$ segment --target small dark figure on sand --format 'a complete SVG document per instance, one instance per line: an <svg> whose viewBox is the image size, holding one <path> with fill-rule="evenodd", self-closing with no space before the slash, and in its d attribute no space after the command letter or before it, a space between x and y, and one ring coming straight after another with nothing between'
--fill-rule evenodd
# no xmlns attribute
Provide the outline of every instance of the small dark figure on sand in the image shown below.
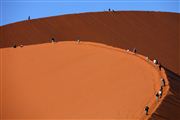
<svg viewBox="0 0 180 120"><path fill-rule="evenodd" d="M110 7L108 10L109 11L111 11Z"/></svg>
<svg viewBox="0 0 180 120"><path fill-rule="evenodd" d="M133 53L136 53L137 51L135 47L133 50Z"/></svg>
<svg viewBox="0 0 180 120"><path fill-rule="evenodd" d="M165 85L165 81L162 77L161 79L161 86L164 87Z"/></svg>
<svg viewBox="0 0 180 120"><path fill-rule="evenodd" d="M158 103L159 97L159 93L157 91L156 96L156 100Z"/></svg>
<svg viewBox="0 0 180 120"><path fill-rule="evenodd" d="M145 109L143 110L145 110L145 114L148 115L149 107L146 105Z"/></svg>
<svg viewBox="0 0 180 120"><path fill-rule="evenodd" d="M156 59L154 59L153 62L155 65L158 65L158 60Z"/></svg>
<svg viewBox="0 0 180 120"><path fill-rule="evenodd" d="M28 18L29 21L31 19L29 15Z"/></svg>
<svg viewBox="0 0 180 120"><path fill-rule="evenodd" d="M158 93L160 98L162 97L162 88L163 90L162 86Z"/></svg>
<svg viewBox="0 0 180 120"><path fill-rule="evenodd" d="M55 38L52 38L51 41L53 44L55 42Z"/></svg>
<svg viewBox="0 0 180 120"><path fill-rule="evenodd" d="M16 48L18 46L15 44L14 43L13 48Z"/></svg>
<svg viewBox="0 0 180 120"><path fill-rule="evenodd" d="M162 68L162 64L161 66L160 62L158 68L159 66L159 70L163 69Z"/></svg>

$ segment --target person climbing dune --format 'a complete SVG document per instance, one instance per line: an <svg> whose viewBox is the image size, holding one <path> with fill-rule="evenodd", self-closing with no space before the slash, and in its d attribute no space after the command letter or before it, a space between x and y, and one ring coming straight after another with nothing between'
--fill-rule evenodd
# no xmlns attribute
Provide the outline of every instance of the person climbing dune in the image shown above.
<svg viewBox="0 0 180 120"><path fill-rule="evenodd" d="M159 93L157 91L156 96L156 100L158 103L159 97Z"/></svg>
<svg viewBox="0 0 180 120"><path fill-rule="evenodd" d="M55 38L52 38L51 41L53 44L55 42Z"/></svg>
<svg viewBox="0 0 180 120"><path fill-rule="evenodd" d="M160 89L158 93L160 98L162 97L162 90Z"/></svg>
<svg viewBox="0 0 180 120"><path fill-rule="evenodd" d="M156 59L154 59L153 62L155 65L158 65L158 60Z"/></svg>
<svg viewBox="0 0 180 120"><path fill-rule="evenodd" d="M137 51L135 47L133 50L134 55L135 54L136 54Z"/></svg>
<svg viewBox="0 0 180 120"><path fill-rule="evenodd" d="M15 44L14 43L13 48L16 48L18 46Z"/></svg>
<svg viewBox="0 0 180 120"><path fill-rule="evenodd" d="M164 87L165 85L165 81L162 77L160 80L161 80L161 86Z"/></svg>
<svg viewBox="0 0 180 120"><path fill-rule="evenodd" d="M145 109L145 114L148 115L149 108L147 104L145 108L144 111Z"/></svg>
<svg viewBox="0 0 180 120"><path fill-rule="evenodd" d="M29 15L28 18L29 21L31 19Z"/></svg>

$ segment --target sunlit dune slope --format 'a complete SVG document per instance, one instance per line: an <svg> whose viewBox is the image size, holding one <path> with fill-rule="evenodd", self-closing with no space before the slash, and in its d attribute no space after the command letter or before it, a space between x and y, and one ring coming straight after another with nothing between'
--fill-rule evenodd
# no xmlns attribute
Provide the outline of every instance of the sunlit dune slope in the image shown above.
<svg viewBox="0 0 180 120"><path fill-rule="evenodd" d="M6 48L2 50L3 64L2 68L3 72L3 87L2 102L3 118L10 119L54 119L52 118L61 119L108 119L141 119L144 115L144 107L151 104L154 100L154 95L159 88L160 84L160 74L156 67L142 57L133 54L120 49L117 49L100 44L90 43L82 43L78 44L74 42L61 42L53 44L47 44L28 46L21 48Z"/></svg>

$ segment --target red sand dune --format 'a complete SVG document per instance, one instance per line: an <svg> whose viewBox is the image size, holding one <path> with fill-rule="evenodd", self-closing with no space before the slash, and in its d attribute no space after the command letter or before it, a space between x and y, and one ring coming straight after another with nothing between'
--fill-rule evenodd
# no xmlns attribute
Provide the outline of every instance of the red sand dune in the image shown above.
<svg viewBox="0 0 180 120"><path fill-rule="evenodd" d="M42 116L44 113L50 113L43 117L47 118L58 115L52 111L54 110L56 111L57 107L54 102L50 104L53 106L43 106L43 103L51 102L51 98L46 96L46 94L42 94L38 96L47 86L49 80L56 77L52 74L57 74L57 71L53 72L47 70L45 65L40 68L39 67L35 68L27 61L31 61L38 60L33 64L38 66L38 63L53 65L50 64L60 62L45 56L47 54L56 58L63 57L55 54L48 53L57 49L62 49L59 47L69 47L72 45L61 45L61 42L55 45L51 48L52 45L47 44L34 46L27 46L15 49L6 47L12 47L13 44L22 45L48 43L53 36L56 41L81 40L102 43L116 47L128 49L136 47L139 53L148 56L152 59L157 58L165 68L166 74L165 76L163 70L160 74L165 77L167 75L169 82L166 90L168 90L167 94L163 100L160 105L152 105L151 114L147 118L154 119L171 119L176 120L180 119L180 76L179 78L180 71L179 26L179 14L173 13L143 12L101 12L99 13L88 13L72 15L68 15L53 17L21 22L0 27L0 43L3 63L6 67L1 67L2 74L1 75L3 81L3 76L7 76L7 81L11 79L7 85L12 85L12 90L5 87L4 83L2 90L6 89L8 95L2 99L8 98L7 102L12 106L2 107L1 105L2 110L6 109L8 111L13 112L10 117L7 113L8 118L13 118L13 115L19 118L28 113L27 117L37 118ZM136 100L135 104L131 104L136 108L132 109L131 114L126 114L130 106L126 104L122 111L115 105L123 103L123 98L119 96L114 102L109 102L108 111L105 110L103 105L113 99L102 99L106 95L99 96L99 99L105 101L97 105L97 111L90 109L85 109L83 113L91 113L97 117L101 117L103 115L107 118L138 118L147 119L138 111L142 110L145 103L143 97L151 96L154 91L150 90L148 96L139 96L137 98L133 96L137 94L131 94L132 98L128 99L128 95L127 100L133 99L130 103ZM37 114L31 110L35 110L32 104L25 105L18 108L15 106L23 103L27 100L22 100L20 104L20 98L25 99L31 96L34 91L40 106L36 106L36 111L40 110L41 107L42 113ZM97 56L93 56L98 58L101 65L106 64L106 59L115 60L113 63L114 67L118 65L126 67L127 63L123 65L114 59L107 56L117 54L111 50L107 50L103 49L104 57ZM131 71L132 76L125 73L119 76L129 77L128 80L133 80L131 78L138 77L138 83L129 85L140 86L135 89L140 90L143 84L141 76L134 71ZM45 86L41 85L42 89L38 89L42 81L42 80L34 86L34 90L30 87L35 82L33 78L34 76L28 75L32 73L38 76L37 72L44 73L44 76L39 76L46 80L45 82ZM92 57L90 53L94 51L91 47L87 50L83 51L85 56L79 56L80 57L86 57L85 61L92 59L97 59ZM50 83L51 86L56 86L50 91L45 91L52 96L57 94L57 92L53 92L59 87L54 83ZM106 84L103 84L102 89L106 94L115 93L117 94L117 91L108 91ZM153 69L148 69L148 65L143 65L142 69L144 69L143 75L153 71ZM16 83L27 84L27 86L14 86L12 83L12 79L16 79ZM21 77L26 76L24 79L33 79L30 83L23 83ZM129 93L133 87L125 89L127 86L122 86L121 93L123 93L126 89ZM76 73L80 74L73 67L72 76L66 76L70 79ZM13 86L15 91L19 89L19 94L12 96L13 91ZM118 71L111 71L114 76L118 77ZM49 66L51 69L56 70L60 66ZM30 71L22 66L30 66L33 71ZM117 59L123 57L123 53L117 53L118 55ZM92 83L85 86L86 90L90 89ZM22 112L25 114L13 114L14 110L18 112ZM136 58L135 56L129 55L125 55L124 57ZM86 96L84 95L78 97L84 97L83 100L88 98L90 94ZM85 108L83 101L80 108L77 110L82 110L83 106ZM141 105L136 104L138 98L141 101ZM13 54L27 56L25 57L17 57ZM116 110L121 111L122 115L120 117L120 113L115 113ZM97 95L104 92L99 89L100 91L94 95ZM4 64L4 60L7 56L7 64ZM48 99L41 103L41 99L46 98ZM64 58L64 62L67 62L74 58L70 58L66 61ZM68 66L65 66L66 72L69 71ZM147 75L147 79L151 79L152 76ZM112 86L117 85L114 83L108 83ZM12 71L10 72L3 72L7 69ZM153 83L158 87L158 81ZM149 84L147 89L151 89L151 84ZM116 98L116 94L112 94L112 97ZM89 76L95 79L99 79L94 76ZM137 69L136 64L132 69ZM45 75L50 73L50 78ZM53 107L53 109L49 110L46 108ZM22 87L25 91L21 91L20 87ZM94 66L87 66L91 68L92 70ZM122 72L121 66L118 70ZM112 64L106 67L111 68ZM38 56L38 52L39 54L42 52L41 56ZM129 66L125 71L129 71ZM25 92L28 92L32 94L25 94ZM100 68L106 73L105 69ZM37 59L31 59L36 56ZM24 62L19 61L18 59L23 60ZM93 108L96 106L87 106ZM23 50L27 50L28 54ZM36 53L34 57L32 53ZM14 66L14 70L10 68ZM57 102L61 98L57 98ZM146 102L150 98L146 98ZM33 99L29 99L34 103ZM73 109L71 109L72 114L73 115ZM29 109L29 113L25 111ZM81 116L77 114L77 118ZM79 66L82 67L85 63ZM76 62L75 66L79 64ZM33 51L37 48L36 52ZM64 111L65 113L68 106ZM28 56L31 58L28 60ZM159 79L155 77L157 81ZM65 90L66 88L60 88ZM72 91L76 93L78 91ZM144 94L144 91L140 91ZM23 93L26 96L22 96ZM136 107L140 107L137 110ZM98 86L95 87L97 90ZM75 112L79 113L78 111L74 111ZM8 55L3 53L8 53ZM77 99L77 101L82 99Z"/></svg>
<svg viewBox="0 0 180 120"><path fill-rule="evenodd" d="M153 101L154 95L160 86L160 75L156 67L139 57L130 53L128 53L122 50L110 48L102 45L86 43L82 43L78 44L74 42L61 42L57 44L47 44L31 46L27 46L22 48L12 49L14 48L7 48L2 50L3 64L2 69L3 77L2 75L3 83L3 118L15 119L26 118L41 118L48 119L56 118L66 119L70 118L87 119L99 119L97 118L114 119L123 118L138 119L144 116L144 107Z"/></svg>

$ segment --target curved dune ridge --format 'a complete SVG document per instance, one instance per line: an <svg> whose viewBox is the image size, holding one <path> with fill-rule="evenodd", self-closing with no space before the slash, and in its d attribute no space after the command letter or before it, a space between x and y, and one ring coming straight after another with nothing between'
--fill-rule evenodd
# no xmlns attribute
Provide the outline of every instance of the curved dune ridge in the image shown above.
<svg viewBox="0 0 180 120"><path fill-rule="evenodd" d="M121 49L115 48L100 44L85 42L78 43L74 42L58 42L60 43L28 46L21 48L6 48L2 50L2 57L3 64L2 69L3 77L3 95L2 93L3 101L3 112L2 117L5 119L81 119L140 119L145 118L144 113L144 107L149 104L150 108L150 112L152 112L156 104L154 96L161 86L160 78L164 77L156 66L150 61L145 59L145 57Z"/></svg>
<svg viewBox="0 0 180 120"><path fill-rule="evenodd" d="M148 98L150 106L150 115L146 116L141 116L139 113L140 109L143 111L143 107L144 102L141 103L141 108L134 114L126 114L126 118L149 119L179 120L180 118L180 55L180 41L179 36L180 32L179 28L180 14L178 13L150 12L140 12L136 11L132 12L120 12L117 11L113 12L101 12L77 14L58 16L46 18L24 21L3 26L0 27L0 34L1 66L11 64L16 55L10 56L2 53L7 50L11 51L9 47L16 46L25 45L22 49L35 48L38 46L43 49L46 45L49 50L51 48L49 44L37 45L33 44L49 43L53 37L57 41L70 41L74 40L87 41L101 43L115 47L122 49L129 49L136 48L138 53L148 57L152 60L157 58L163 67L163 69L159 72L159 76L168 79L162 99L157 104ZM3 78L6 74L9 78L8 74L13 74L14 71L8 72L4 72L7 67L1 67L0 71L1 81L1 94L7 95L3 89L7 89ZM8 97L12 97L10 103L14 105L15 101L18 102L16 98L16 94L13 96L5 96ZM19 65L26 66L25 61L16 65L17 73L22 70L17 66ZM18 106L13 106L3 107L1 103L1 112L4 108L13 111L10 107L15 108ZM13 59L9 59L7 64L4 64L4 55ZM45 73L45 75L50 73L43 69L35 73L37 76L39 72ZM34 118L43 114L36 114L32 110L29 114L34 114ZM116 118L120 113L113 112L111 118L115 117ZM51 59L48 57L46 62L52 64ZM54 44L52 49L56 48L60 44ZM6 101L5 97L1 97L1 102ZM53 113L51 110L43 109L46 112ZM44 59L43 61L36 61L37 63L45 63ZM30 80L33 76L29 75L31 71L28 75ZM21 51L19 47L18 48L14 51ZM25 67L21 75L26 71ZM100 111L95 114L97 114L101 116ZM43 117L50 117L50 114ZM156 87L160 83L155 83ZM37 96L37 101L41 98ZM35 56L39 59L41 56ZM29 61L34 61L34 59L30 59ZM16 89L20 91L22 89L18 88ZM124 111L130 108L128 106ZM47 54L42 51L43 55ZM110 114L105 117L109 118ZM26 88L30 90L34 88ZM44 102L48 102L49 98ZM21 108L22 112L25 108ZM58 114L54 113L54 117ZM142 71L141 75L145 73ZM42 94L43 98L46 96ZM130 55L135 57L134 55L130 54ZM129 66L126 70L129 70ZM132 96L134 94L130 92ZM31 104L27 105L31 107ZM57 61L52 60L56 63ZM110 108L113 109L112 105ZM37 50L35 52L41 51ZM141 55L136 55L137 57ZM24 117L19 114L19 116ZM38 101L39 104L41 101ZM47 109L49 106L46 106ZM28 54L24 56L28 56ZM57 68L57 66L53 68Z"/></svg>

